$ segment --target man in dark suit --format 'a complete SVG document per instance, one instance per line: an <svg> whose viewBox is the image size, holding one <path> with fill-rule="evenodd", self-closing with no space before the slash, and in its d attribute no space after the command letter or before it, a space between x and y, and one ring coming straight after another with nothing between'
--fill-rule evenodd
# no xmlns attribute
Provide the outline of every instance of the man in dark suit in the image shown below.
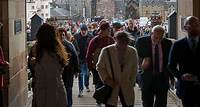
<svg viewBox="0 0 200 107"><path fill-rule="evenodd" d="M176 41L172 47L170 54L169 61L169 68L174 74L178 81L177 91L178 96L181 98L182 102L184 107L200 107L200 62L199 64L200 58L200 32L200 22L198 18L193 16L188 16L190 17L187 17L185 22L184 29L187 31L188 35L184 38L177 41Z"/></svg>
<svg viewBox="0 0 200 107"><path fill-rule="evenodd" d="M162 26L158 25L154 27L153 27L151 36L140 37L136 42L136 46L141 63L142 72L141 76L141 80L142 86L141 85L142 95L143 107L167 107L167 94L169 87L169 77L172 83L174 83L174 78L172 74L168 71L167 66L169 53L172 43L171 41L166 38L163 37L164 33L164 29ZM154 97L155 95L155 99L154 101Z"/></svg>

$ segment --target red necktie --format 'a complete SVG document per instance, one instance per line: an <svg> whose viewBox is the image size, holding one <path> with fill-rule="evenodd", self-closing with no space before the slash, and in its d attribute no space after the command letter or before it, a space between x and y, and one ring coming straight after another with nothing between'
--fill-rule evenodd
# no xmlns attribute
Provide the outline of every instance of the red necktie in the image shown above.
<svg viewBox="0 0 200 107"><path fill-rule="evenodd" d="M160 68L159 59L159 48L157 43L155 46L155 50L154 53L155 51L154 56L154 69L156 73L158 73Z"/></svg>

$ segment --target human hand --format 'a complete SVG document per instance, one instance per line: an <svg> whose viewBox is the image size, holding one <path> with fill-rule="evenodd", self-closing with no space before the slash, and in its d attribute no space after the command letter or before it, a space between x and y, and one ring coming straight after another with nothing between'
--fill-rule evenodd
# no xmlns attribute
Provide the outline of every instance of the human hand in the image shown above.
<svg viewBox="0 0 200 107"><path fill-rule="evenodd" d="M5 61L3 66L4 66L5 69L8 69L9 67L9 63L6 61Z"/></svg>
<svg viewBox="0 0 200 107"><path fill-rule="evenodd" d="M148 69L150 65L150 59L151 58L147 57L143 59L141 67L143 68L141 69Z"/></svg>
<svg viewBox="0 0 200 107"><path fill-rule="evenodd" d="M30 62L31 65L34 65L36 62L36 58L35 57L31 57Z"/></svg>

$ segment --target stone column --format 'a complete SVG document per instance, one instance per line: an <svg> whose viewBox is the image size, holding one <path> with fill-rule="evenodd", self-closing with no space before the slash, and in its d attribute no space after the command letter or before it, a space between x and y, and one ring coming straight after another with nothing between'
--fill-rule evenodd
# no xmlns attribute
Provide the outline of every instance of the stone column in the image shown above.
<svg viewBox="0 0 200 107"><path fill-rule="evenodd" d="M198 0L193 0L193 12L194 16L198 17L200 20L200 1Z"/></svg>
<svg viewBox="0 0 200 107"><path fill-rule="evenodd" d="M27 100L28 94L28 85L26 67L27 63L26 58L26 48L25 23L25 0L0 0L0 20L3 24L3 30L2 41L0 41L2 45L6 59L10 64L9 69L7 73L7 79L9 83L7 87L7 88L4 89L4 99L5 104L4 107L26 107Z"/></svg>

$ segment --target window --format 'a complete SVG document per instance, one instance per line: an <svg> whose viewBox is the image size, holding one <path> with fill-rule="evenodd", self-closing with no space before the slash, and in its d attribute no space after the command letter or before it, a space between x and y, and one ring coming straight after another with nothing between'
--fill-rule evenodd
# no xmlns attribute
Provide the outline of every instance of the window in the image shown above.
<svg viewBox="0 0 200 107"><path fill-rule="evenodd" d="M46 17L48 17L48 13L46 13Z"/></svg>
<svg viewBox="0 0 200 107"><path fill-rule="evenodd" d="M42 13L41 12L41 16L44 17L44 14Z"/></svg>
<svg viewBox="0 0 200 107"><path fill-rule="evenodd" d="M44 9L44 5L41 5L41 9Z"/></svg>
<svg viewBox="0 0 200 107"><path fill-rule="evenodd" d="M31 9L35 9L34 5L33 7L32 5Z"/></svg>
<svg viewBox="0 0 200 107"><path fill-rule="evenodd" d="M47 4L45 8L46 8L47 10L48 6Z"/></svg>

